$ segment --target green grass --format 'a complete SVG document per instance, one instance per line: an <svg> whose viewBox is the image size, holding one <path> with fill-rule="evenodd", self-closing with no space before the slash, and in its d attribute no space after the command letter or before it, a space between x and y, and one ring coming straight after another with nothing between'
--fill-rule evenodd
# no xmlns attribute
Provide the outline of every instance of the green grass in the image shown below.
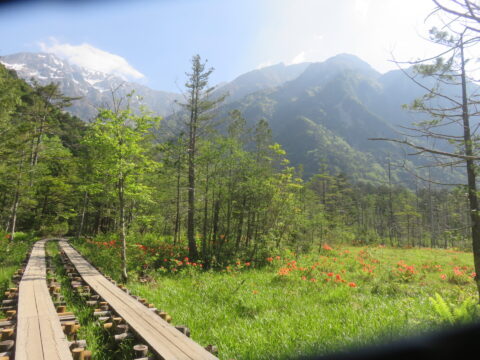
<svg viewBox="0 0 480 360"><path fill-rule="evenodd" d="M36 239L34 236L22 233L17 233L17 237L14 241L10 241L5 233L0 231L0 301L4 299L4 294L7 289L15 286L12 281L12 277L16 270L20 268L22 262L25 258L28 251ZM0 310L0 318L6 316Z"/></svg>
<svg viewBox="0 0 480 360"><path fill-rule="evenodd" d="M473 263L472 254L453 250L423 249L407 249L376 247L327 247L305 256L286 252L279 258L273 257L250 263L240 261L220 270L203 271L184 259L160 259L150 252L145 258L135 245L136 252L132 258L135 264L132 280L128 285L132 292L146 298L158 308L169 312L175 325L187 325L191 330L193 339L203 345L213 344L218 346L220 359L280 359L315 353L325 354L337 350L383 342L432 330L461 319L472 319L468 316L451 317L448 309L466 309L469 299L476 298L476 288L472 279ZM68 309L76 314L82 326L78 337L86 340L96 359L104 360L130 358L132 342L127 342L118 346L91 315L91 311L71 289L61 266L56 243L48 243L47 249L57 267L57 276L62 283L62 290ZM94 264L103 266L105 273L118 276L118 249L92 243L77 242L75 244ZM25 240L9 247L7 257L4 251L0 270L0 284L7 283L23 258L32 241ZM142 284L136 280L136 272L146 266L151 279L148 283ZM477 316L479 308L474 308L472 314Z"/></svg>
<svg viewBox="0 0 480 360"><path fill-rule="evenodd" d="M220 359L260 359L285 358L316 353L324 354L346 348L388 341L438 328L445 322L436 312L429 298L439 293L454 306L475 295L475 285L470 275L472 270L472 254L450 250L422 249L401 249L377 247L347 247L330 250L321 249L319 253L302 256L287 254L278 260L274 258L267 267L254 268L255 264L239 263L221 271L202 272L196 267L182 263L174 274L163 269L152 272L153 280L145 285L134 281L127 284L131 290L172 315L174 324L190 326L194 340L203 345L214 344L218 346ZM95 253L102 260L110 249L93 249L88 245L78 245L95 262ZM342 280L334 282L338 274Z"/></svg>

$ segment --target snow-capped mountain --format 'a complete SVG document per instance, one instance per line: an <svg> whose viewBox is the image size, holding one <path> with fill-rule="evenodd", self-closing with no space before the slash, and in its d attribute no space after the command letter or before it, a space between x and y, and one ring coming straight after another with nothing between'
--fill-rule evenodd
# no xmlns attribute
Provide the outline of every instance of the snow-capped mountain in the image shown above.
<svg viewBox="0 0 480 360"><path fill-rule="evenodd" d="M43 85L53 82L59 83L61 92L70 97L82 97L71 106L68 111L86 121L96 116L98 107L110 107L112 103L112 91L116 90L116 97L124 96L134 90L136 95L132 101L133 108L143 104L157 115L166 116L174 110L174 101L182 99L179 94L153 90L145 86L136 83L128 82L114 75L104 73L70 64L54 55L45 53L18 53L0 57L0 61L8 68L16 71L18 76L30 82L34 79L39 83Z"/></svg>

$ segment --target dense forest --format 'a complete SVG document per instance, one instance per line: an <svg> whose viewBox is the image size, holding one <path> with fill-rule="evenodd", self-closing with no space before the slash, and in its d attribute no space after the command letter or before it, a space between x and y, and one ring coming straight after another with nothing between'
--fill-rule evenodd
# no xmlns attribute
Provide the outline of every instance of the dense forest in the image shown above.
<svg viewBox="0 0 480 360"><path fill-rule="evenodd" d="M86 123L64 111L75 99L62 96L56 85L29 85L10 70L0 66L0 90L2 106L0 114L0 219L2 226L14 238L17 231L51 235L90 236L109 234L133 244L137 236L161 236L175 245L189 246L190 257L201 260L209 267L236 258L255 258L276 247L289 247L296 251L312 250L324 243L351 242L360 244L381 243L397 246L468 247L469 223L467 196L463 187L439 187L418 179L412 189L390 181L380 186L352 179L341 173L322 172L308 178L302 175L302 168L290 166L286 153L279 144L273 142L268 122L262 120L250 128L239 110L234 110L220 120L214 114L223 97L213 96L207 81L211 71L197 55L192 60L192 68L186 83L186 102L182 106L184 129L166 140L159 125L163 121L146 110L132 112L127 104L135 94L118 100L113 93L109 109L99 109L95 121Z"/></svg>

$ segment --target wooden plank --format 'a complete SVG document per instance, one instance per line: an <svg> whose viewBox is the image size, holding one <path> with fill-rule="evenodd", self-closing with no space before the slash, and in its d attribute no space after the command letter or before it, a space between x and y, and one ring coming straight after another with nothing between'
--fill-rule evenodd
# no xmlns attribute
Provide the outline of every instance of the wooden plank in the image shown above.
<svg viewBox="0 0 480 360"><path fill-rule="evenodd" d="M62 330L59 318L48 290L46 280L45 245L46 240L39 240L34 246L22 279L19 285L19 293L15 350L15 360L71 360L72 356L69 349L68 341Z"/></svg>
<svg viewBox="0 0 480 360"><path fill-rule="evenodd" d="M129 324L129 325L146 343L152 351L165 360L176 359L218 359L198 344L176 329L142 304L110 282L65 241L60 241L60 246L73 264L86 283L109 304L112 309Z"/></svg>

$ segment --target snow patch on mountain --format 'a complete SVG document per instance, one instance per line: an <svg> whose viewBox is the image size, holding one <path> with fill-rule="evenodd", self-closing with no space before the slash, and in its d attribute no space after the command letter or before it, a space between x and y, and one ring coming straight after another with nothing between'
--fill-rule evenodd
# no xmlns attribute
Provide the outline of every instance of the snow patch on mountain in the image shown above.
<svg viewBox="0 0 480 360"><path fill-rule="evenodd" d="M174 110L174 101L182 99L179 94L152 90L145 86L127 81L117 76L78 66L49 53L20 53L1 57L0 62L8 68L16 71L18 76L30 83L33 77L41 86L53 82L58 83L61 92L68 96L82 98L73 102L73 106L66 110L86 121L96 116L99 107L109 106L112 101L111 92L117 89L117 96L121 97L133 91L143 99L143 103L157 115L166 116ZM133 109L140 108L140 100L134 98L131 105Z"/></svg>

